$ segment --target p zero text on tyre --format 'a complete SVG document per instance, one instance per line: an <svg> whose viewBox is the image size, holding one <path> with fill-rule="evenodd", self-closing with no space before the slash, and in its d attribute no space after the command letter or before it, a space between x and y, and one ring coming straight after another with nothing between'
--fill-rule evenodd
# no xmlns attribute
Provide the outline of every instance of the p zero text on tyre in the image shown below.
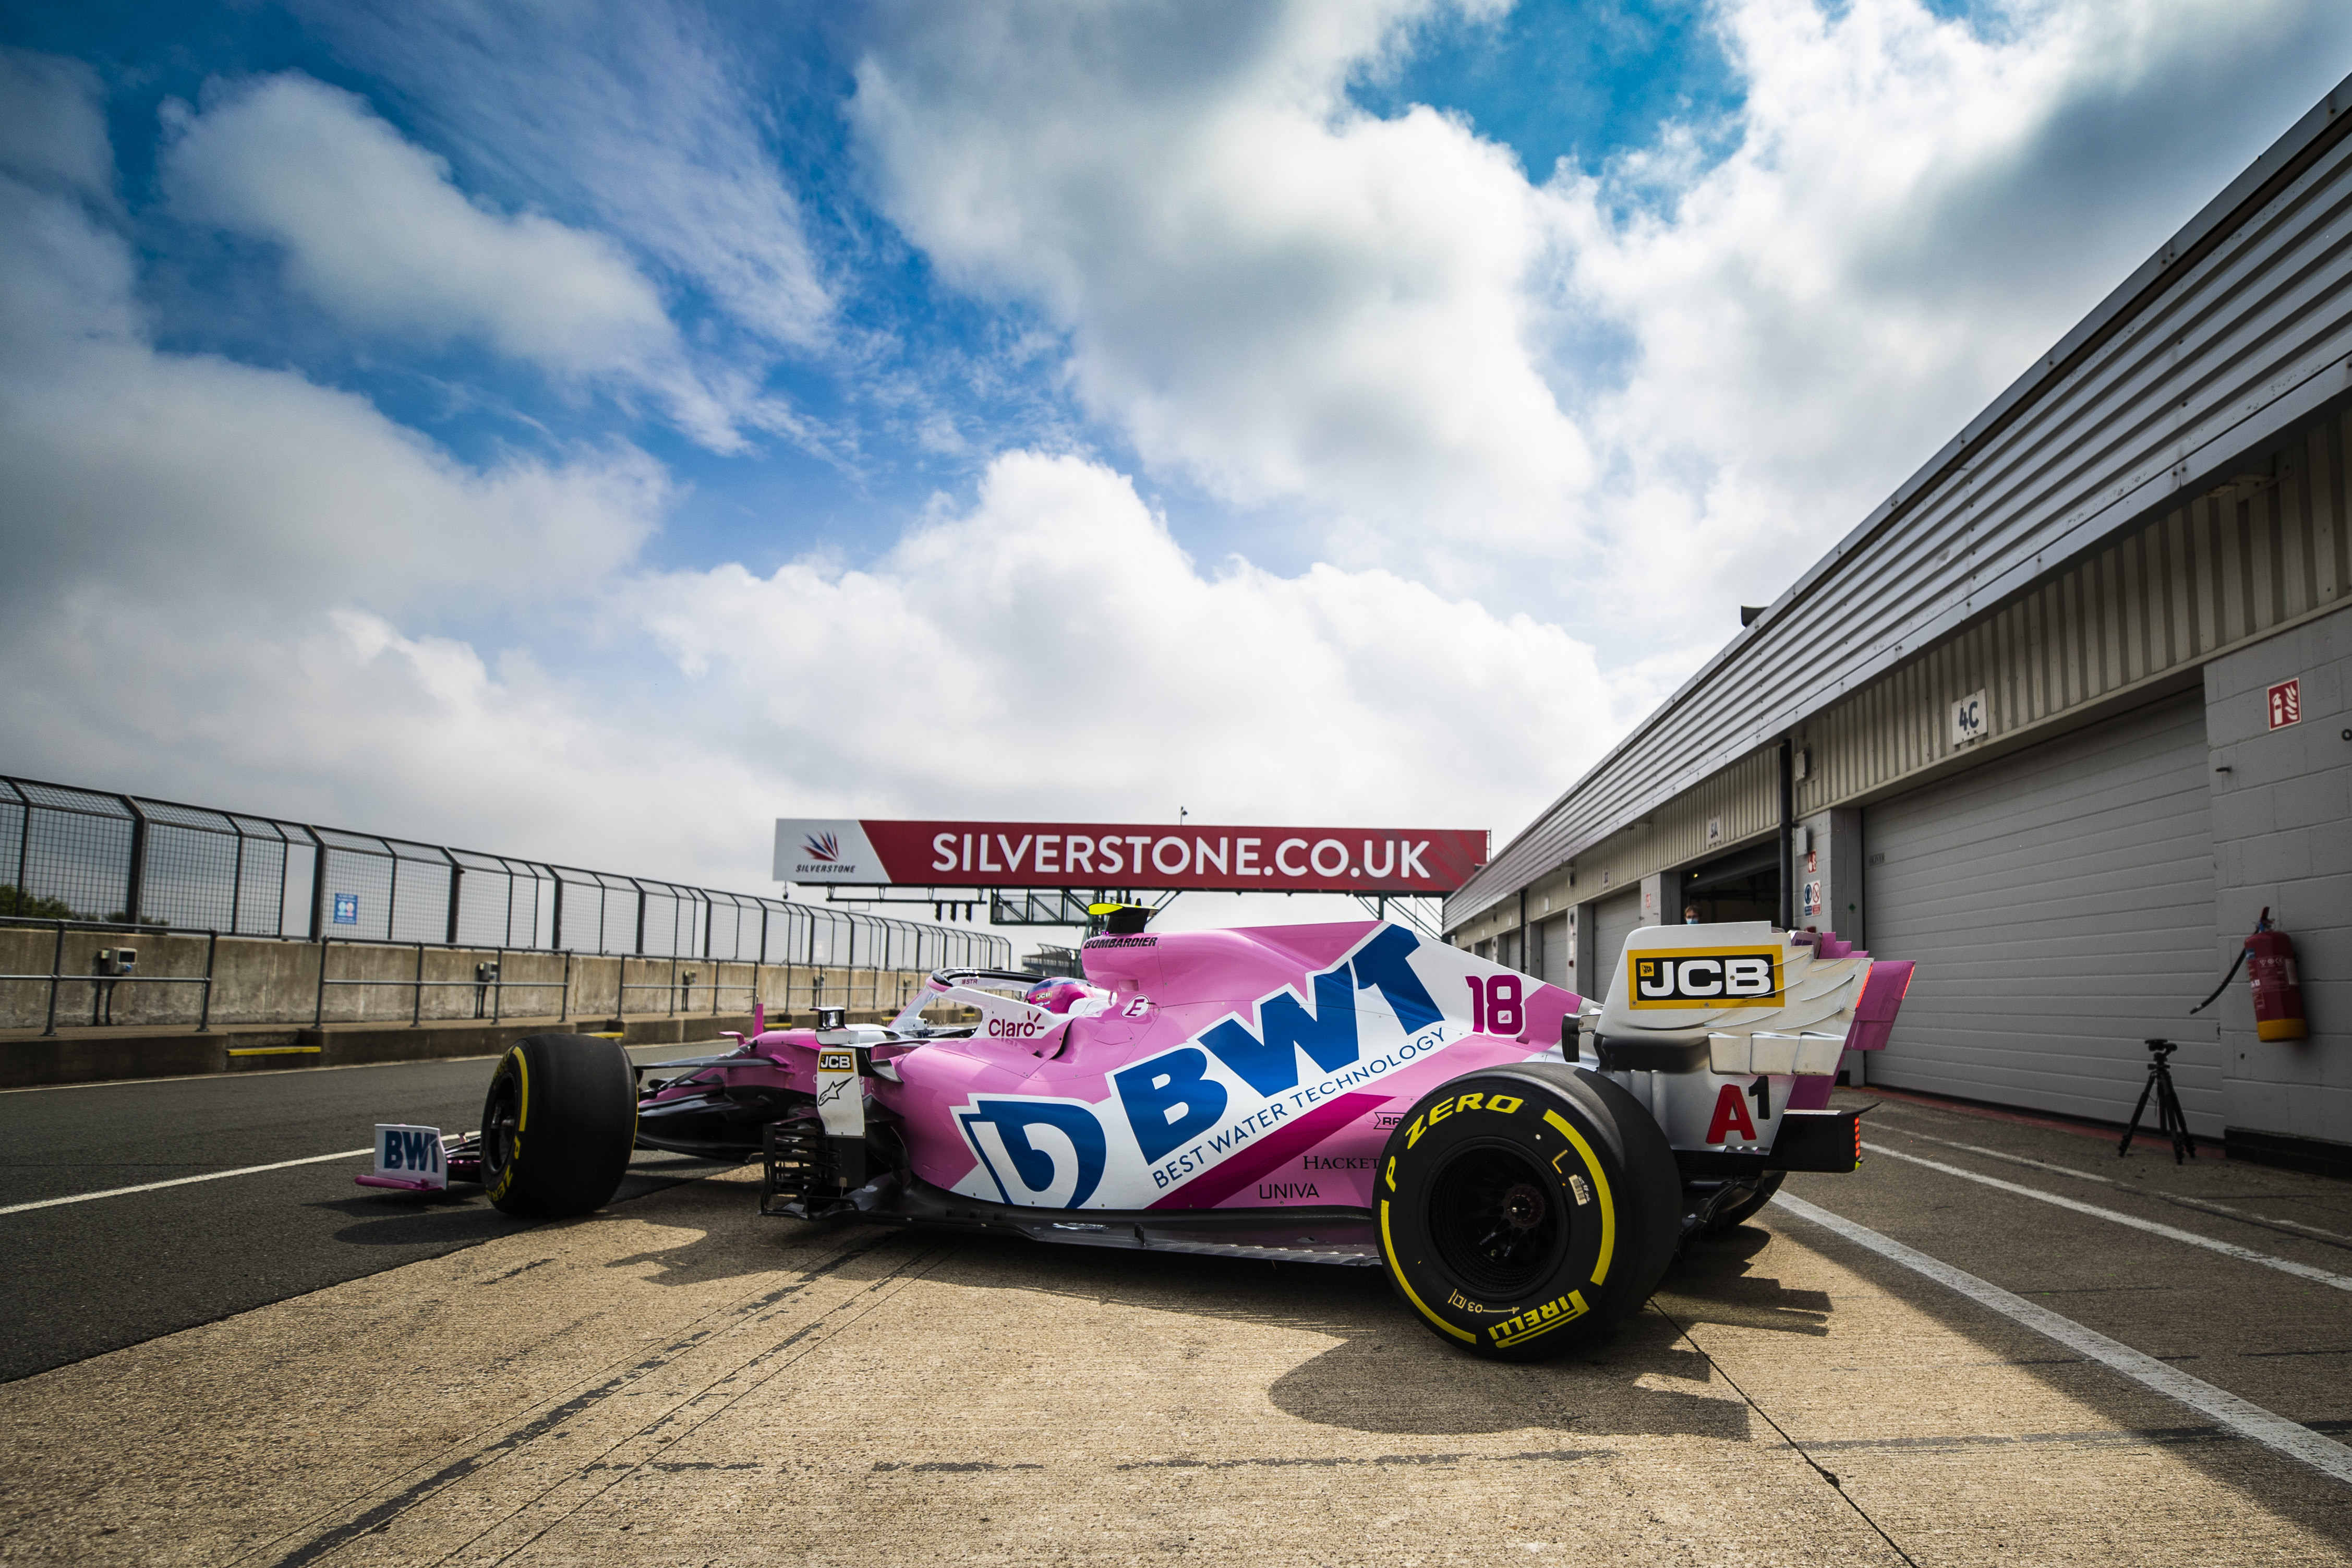
<svg viewBox="0 0 2352 1568"><path fill-rule="evenodd" d="M1667 1141L1638 1101L1607 1079L1564 1064L1538 1062L1484 1069L1447 1082L1415 1103L1387 1142L1374 1187L1381 1242L1391 1283L1427 1328L1480 1355L1505 1360L1538 1360L1566 1352L1646 1301L1672 1254L1679 1232L1680 1181Z"/></svg>

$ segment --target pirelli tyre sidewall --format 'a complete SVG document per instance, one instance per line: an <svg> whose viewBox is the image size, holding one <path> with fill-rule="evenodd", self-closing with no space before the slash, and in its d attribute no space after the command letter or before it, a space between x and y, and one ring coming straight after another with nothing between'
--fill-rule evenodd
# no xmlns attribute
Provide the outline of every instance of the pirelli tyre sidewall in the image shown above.
<svg viewBox="0 0 2352 1568"><path fill-rule="evenodd" d="M1375 1183L1376 1217L1391 1284L1430 1330L1482 1357L1537 1361L1568 1351L1645 1302L1670 1258L1679 1233L1680 1181L1669 1145L1645 1110L1618 1085L1563 1063L1530 1063L1478 1071L1450 1081L1417 1101L1387 1142Z"/></svg>
<svg viewBox="0 0 2352 1568"><path fill-rule="evenodd" d="M547 1035L526 1037L511 1046L494 1071L482 1115L483 1179L488 1197L503 1212L525 1217L555 1218L593 1212L609 1202L625 1174L635 1142L637 1100L633 1067L619 1042L588 1036Z"/></svg>

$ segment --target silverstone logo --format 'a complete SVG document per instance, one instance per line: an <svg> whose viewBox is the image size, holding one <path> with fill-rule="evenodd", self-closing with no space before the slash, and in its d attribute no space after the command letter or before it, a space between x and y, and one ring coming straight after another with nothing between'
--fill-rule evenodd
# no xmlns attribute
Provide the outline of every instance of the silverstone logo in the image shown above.
<svg viewBox="0 0 2352 1568"><path fill-rule="evenodd" d="M864 880L886 882L889 879L859 821L852 819L778 818L776 824L772 868L776 880L839 883Z"/></svg>
<svg viewBox="0 0 2352 1568"><path fill-rule="evenodd" d="M803 837L801 849L810 858L795 865L794 871L804 874L820 874L828 872L855 873L858 868L856 863L844 858L838 836L832 831L807 834Z"/></svg>

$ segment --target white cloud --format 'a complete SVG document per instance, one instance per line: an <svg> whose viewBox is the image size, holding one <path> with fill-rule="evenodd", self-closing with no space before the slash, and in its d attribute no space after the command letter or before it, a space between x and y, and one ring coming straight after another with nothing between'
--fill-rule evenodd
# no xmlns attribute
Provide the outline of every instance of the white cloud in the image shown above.
<svg viewBox="0 0 2352 1568"><path fill-rule="evenodd" d="M155 350L130 298L135 276L124 244L72 204L0 174L0 533L10 564L0 584L0 753L11 772L518 852L761 881L753 861L729 862L725 811L677 810L677 754L644 741L667 732L659 706L635 700L636 678L583 674L603 632L599 595L628 568L674 493L661 467L627 447L580 452L567 461L467 466L356 397L283 372ZM567 675L549 675L528 652L400 628L446 618L490 626L504 637L553 644ZM720 755L696 786L722 793L728 771ZM740 805L761 810L739 768Z"/></svg>
<svg viewBox="0 0 2352 1568"><path fill-rule="evenodd" d="M1323 520L1338 559L1384 563L1596 628L1633 692L1695 663L1736 631L1735 604L1769 600L2331 85L2352 42L2352 11L2329 0L2001 0L1952 19L1915 0L1717 0L1709 12L1745 97L1727 121L1664 127L1654 144L1598 169L1525 172L1468 124L1422 110L1378 121L1347 101L1349 75L1391 65L1406 25L1444 16L1438 2L1237 7L1205 24L1193 7L1011 4L919 10L862 63L852 116L887 211L967 289L1037 306L1066 331L1072 384L1158 470Z"/></svg>
<svg viewBox="0 0 2352 1568"><path fill-rule="evenodd" d="M2352 10L2296 1L2154 0L2092 6L2023 0L1963 18L1939 17L1912 0L1857 0L1831 11L1805 0L1723 0L1717 23L1748 94L1719 163L1683 161L1701 127L1670 129L1657 147L1592 174L1564 167L1548 189L1561 235L1558 310L1566 329L1606 322L1633 344L1625 363L1599 377L1563 366L1562 378L1585 383L1572 405L1627 484L1623 495L1591 498L1611 548L1598 605L1611 628L1634 635L1664 561L1727 634L1729 603L1767 601L2040 355L2331 84L2352 41Z"/></svg>
<svg viewBox="0 0 2352 1568"><path fill-rule="evenodd" d="M158 353L146 340L129 296L133 273L121 241L64 202L0 176L0 491L6 495L13 569L0 580L0 602L36 605L61 581L105 581L193 594L208 583L257 595L300 588L403 606L454 594L469 605L505 603L593 583L626 561L653 525L667 482L645 455L623 447L586 453L557 465L519 458L486 472L468 468L354 395L217 357Z"/></svg>
<svg viewBox="0 0 2352 1568"><path fill-rule="evenodd" d="M1419 5L1232 7L1209 19L1194 8L1018 5L927 9L862 62L853 112L892 217L953 278L985 294L1033 299L1069 330L1074 384L1095 412L1122 427L1148 460L1245 504L1305 498L1352 529L1521 552L1550 550L1568 500L1592 478L1583 437L1558 410L1527 349L1529 270L1548 241L1538 203L1508 153L1427 109L1385 121L1352 109L1341 90L1349 72L1385 47Z"/></svg>
<svg viewBox="0 0 2352 1568"><path fill-rule="evenodd" d="M1319 566L1286 579L1232 561L1212 574L1196 567L1120 474L1075 458L1013 452L992 464L973 508L917 527L870 571L793 562L763 579L735 566L645 580L628 596L714 709L743 713L746 754L802 798L879 816L916 814L951 802L959 812L1172 817L1180 805L1213 819L1496 826L1596 754L1610 730L1589 647L1523 617L1506 620L1384 572Z"/></svg>
<svg viewBox="0 0 2352 1568"><path fill-rule="evenodd" d="M290 73L221 90L200 118L182 111L165 161L166 182L183 213L285 246L289 272L300 287L351 322L378 330L404 329L436 339L461 332L477 334L503 352L575 374L606 371L674 351L674 332L656 291L613 243L530 213L503 216L471 204L451 184L446 163L411 144L354 94Z"/></svg>
<svg viewBox="0 0 2352 1568"><path fill-rule="evenodd" d="M602 380L650 389L696 439L722 451L741 448L735 425L748 411L713 390L695 370L656 289L614 241L530 212L504 215L470 201L454 186L446 163L411 143L357 96L294 73L216 89L201 116L170 104L164 182L182 215L283 247L289 280L353 328L432 345L467 337L570 381Z"/></svg>
<svg viewBox="0 0 2352 1568"><path fill-rule="evenodd" d="M402 84L414 102L478 168L594 216L640 250L700 287L732 319L772 344L801 348L823 345L831 329L834 300L809 247L801 204L769 143L774 111L768 93L746 78L743 50L705 26L691 6L610 0L577 5L476 5L465 0L415 0L384 7L299 0L296 8L346 52Z"/></svg>
<svg viewBox="0 0 2352 1568"><path fill-rule="evenodd" d="M1748 93L1736 119L1604 168L1528 179L1468 126L1424 110L1379 122L1348 106L1348 74L1396 45L1397 8L1239 6L1208 25L1193 8L926 10L866 61L855 110L859 144L888 206L949 277L1058 322L1074 386L1149 462L1235 500L1325 519L1331 562L1286 577L1237 562L1199 563L1108 465L1024 450L997 457L971 503L942 502L870 563L649 572L635 563L675 493L662 468L628 447L469 466L356 398L286 373L156 349L128 247L110 226L95 83L66 71L58 135L15 155L43 172L0 185L0 521L10 542L0 658L41 678L0 685L0 751L22 769L731 884L757 884L765 818L789 813L994 812L1443 822L1512 832L1621 730L1604 694L1646 702L1732 630L1731 604L1773 594L2331 83L2352 19L2318 4L2016 5L1972 30L1903 0L1724 0L1717 12ZM421 132L505 207L467 204L441 169L346 104L337 133L403 169L413 206L474 245L461 289L397 256L350 306L551 342L493 303L505 260L541 242L614 289L563 295L624 342L655 257L772 344L816 344L834 327L790 197L720 51L664 11L597 13L577 44L528 45L514 11L447 6L353 21L378 59L439 85ZM244 219L299 251L313 221L221 174ZM636 255L530 213L518 189L604 221ZM1624 345L1605 363L1575 355L1597 335Z"/></svg>
<svg viewBox="0 0 2352 1568"><path fill-rule="evenodd" d="M551 601L586 594L631 563L670 493L661 468L628 447L583 451L561 463L519 458L482 469L461 463L358 398L281 371L155 350L133 296L136 276L126 244L78 201L0 173L0 525L10 569L0 576L0 661L24 677L0 685L0 752L17 768L185 796L208 784L229 803L269 806L256 792L301 795L280 808L331 807L338 788L384 809L378 781L399 772L378 745L383 691L353 679L330 616L338 607L389 615L535 616ZM436 755L441 766L467 767L466 736L452 734Z"/></svg>
<svg viewBox="0 0 2352 1568"><path fill-rule="evenodd" d="M0 48L0 164L38 183L58 183L89 195L105 196L112 188L113 161L104 121L98 106L99 86L94 73L82 63L12 48Z"/></svg>
<svg viewBox="0 0 2352 1568"><path fill-rule="evenodd" d="M1123 478L1097 462L1024 452L999 457L970 507L941 501L868 568L802 559L761 578L740 567L658 573L634 563L672 496L661 468L629 448L472 468L353 397L286 372L158 350L132 300L137 279L126 243L74 200L0 177L0 515L12 563L0 599L0 662L39 677L0 685L0 751L14 771L741 888L761 885L769 819L803 811L1172 816L1500 826L1606 738L1588 649L1528 619L1504 619L1385 573L1322 566L1286 579L1234 562L1202 572Z"/></svg>

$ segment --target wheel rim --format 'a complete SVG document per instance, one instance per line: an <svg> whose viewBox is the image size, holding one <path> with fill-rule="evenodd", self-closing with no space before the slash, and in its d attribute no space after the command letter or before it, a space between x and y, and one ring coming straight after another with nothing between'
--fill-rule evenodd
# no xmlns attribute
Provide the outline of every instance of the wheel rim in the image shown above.
<svg viewBox="0 0 2352 1568"><path fill-rule="evenodd" d="M1430 1232L1437 1251L1454 1274L1483 1296L1508 1300L1548 1278L1567 1238L1566 1214L1549 1173L1524 1152L1507 1144L1467 1147L1453 1155L1432 1182L1428 1210Z"/></svg>
<svg viewBox="0 0 2352 1568"><path fill-rule="evenodd" d="M483 1157L487 1173L493 1176L504 1171L513 1159L520 1107L520 1083L512 1074L501 1072L495 1080L485 1107L481 1135Z"/></svg>

